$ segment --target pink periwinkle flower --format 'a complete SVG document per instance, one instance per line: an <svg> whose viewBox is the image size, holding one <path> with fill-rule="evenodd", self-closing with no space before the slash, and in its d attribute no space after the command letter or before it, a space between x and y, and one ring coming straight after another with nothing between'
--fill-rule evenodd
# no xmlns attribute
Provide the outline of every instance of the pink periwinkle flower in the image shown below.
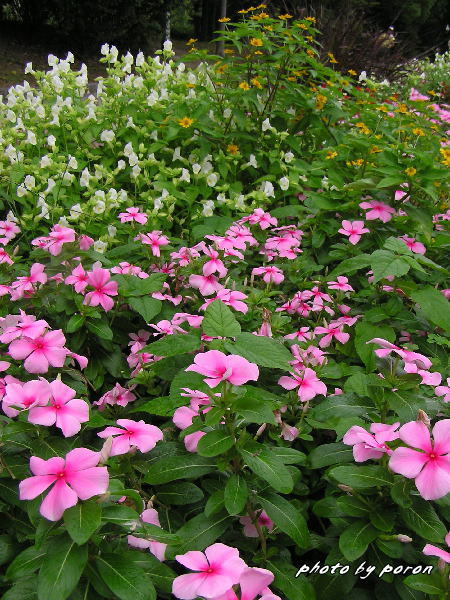
<svg viewBox="0 0 450 600"><path fill-rule="evenodd" d="M38 457L32 456L30 460L30 469L34 476L28 478L22 481L19 486L21 500L32 500L41 494L53 484L52 488L45 498L40 507L40 514L50 521L58 521L66 509L76 505L79 499L86 500L97 495L103 494L108 490L109 479L107 467L97 467L101 454L84 448L76 448L68 453L65 458L55 457L45 460Z"/></svg>
<svg viewBox="0 0 450 600"><path fill-rule="evenodd" d="M429 385L434 387L439 385L442 379L442 375L438 372L431 372L424 370L419 369L416 373L422 377L422 379L420 383L424 385Z"/></svg>
<svg viewBox="0 0 450 600"><path fill-rule="evenodd" d="M203 251L205 255L209 257L208 261L204 263L202 270L203 270L203 275L207 276L211 275L216 272L219 278L225 277L228 271L219 257L219 253L211 247L207 247L205 246Z"/></svg>
<svg viewBox="0 0 450 600"><path fill-rule="evenodd" d="M394 194L395 201L401 201L405 202L408 198L409 197L409 193L408 189L409 187L409 183L405 182L401 184L403 189L399 189L395 191L395 196Z"/></svg>
<svg viewBox="0 0 450 600"><path fill-rule="evenodd" d="M334 339L335 339L344 345L349 339L350 335L342 330L344 324L337 322L330 322L330 324L325 327L319 326L314 329L314 335L321 335L325 334L320 340L319 344L320 348L325 348L329 346Z"/></svg>
<svg viewBox="0 0 450 600"><path fill-rule="evenodd" d="M384 223L390 221L392 217L395 212L395 209L388 205L380 201L374 200L368 201L370 202L365 201L360 203L359 206L364 209L368 211L365 216L365 220L380 220Z"/></svg>
<svg viewBox="0 0 450 600"><path fill-rule="evenodd" d="M428 556L436 556L442 560L446 563L450 563L450 552L443 550L440 548L430 544L426 544L423 549L423 553ZM450 547L450 531L445 537L445 543Z"/></svg>
<svg viewBox="0 0 450 600"><path fill-rule="evenodd" d="M364 233L370 233L370 230L364 227L364 221L354 221L342 220L342 227L337 232L349 237L349 241L352 245L356 245L359 241Z"/></svg>
<svg viewBox="0 0 450 600"><path fill-rule="evenodd" d="M205 549L204 553L199 551L190 551L182 555L175 555L176 560L185 567L197 572L190 574L182 575L174 579L172 587L172 593L181 600L193 600L199 596L209 599L219 597L229 591L233 585L237 584L246 565L244 561L240 558L238 550L220 543L216 543Z"/></svg>
<svg viewBox="0 0 450 600"><path fill-rule="evenodd" d="M75 292L80 293L84 293L85 289L88 284L88 274L80 263L72 271L70 276L66 277L65 284L69 285L73 285Z"/></svg>
<svg viewBox="0 0 450 600"><path fill-rule="evenodd" d="M380 358L384 358L393 352L402 358L405 363L404 370L408 373L416 373L420 370L428 370L432 365L431 361L422 354L406 350L393 344L382 338L375 338L365 343L373 343L381 346L380 349L375 350L375 354Z"/></svg>
<svg viewBox="0 0 450 600"><path fill-rule="evenodd" d="M252 269L252 275L262 275L264 283L271 283L280 284L284 279L284 275L282 270L277 267L273 266L267 266L265 267L260 267Z"/></svg>
<svg viewBox="0 0 450 600"><path fill-rule="evenodd" d="M89 406L85 401L75 398L76 391L57 379L49 384L51 395L50 404L47 406L35 406L30 408L28 419L30 423L47 426L55 425L62 430L64 437L71 437L80 431L81 425L89 420Z"/></svg>
<svg viewBox="0 0 450 600"><path fill-rule="evenodd" d="M45 284L47 281L47 276L44 272L45 266L39 263L34 263L30 270L30 275L18 277L11 285L12 290L11 295L12 300L16 300L21 298L25 295L29 295L34 292L37 283Z"/></svg>
<svg viewBox="0 0 450 600"><path fill-rule="evenodd" d="M257 538L258 534L255 524L249 516L244 516L239 519L240 524L244 526L243 532L246 537ZM274 526L273 522L264 510L259 513L257 520L260 527L265 527L269 533L273 530Z"/></svg>
<svg viewBox="0 0 450 600"><path fill-rule="evenodd" d="M443 396L443 401L446 402L450 402L450 378L447 378L447 384L446 386L444 385L436 387L434 391L437 396Z"/></svg>
<svg viewBox="0 0 450 600"><path fill-rule="evenodd" d="M311 332L309 327L301 327L300 329L291 334L285 335L284 338L287 339L295 339L301 342L307 341L313 338L313 333Z"/></svg>
<svg viewBox="0 0 450 600"><path fill-rule="evenodd" d="M389 461L389 466L391 470L415 481L418 491L425 500L436 500L450 493L450 419L444 419L435 424L432 431L434 442L432 442L429 430L423 422L414 421L407 423L400 428L399 433L400 439L411 447L400 447L394 450Z"/></svg>
<svg viewBox="0 0 450 600"><path fill-rule="evenodd" d="M148 452L154 448L157 442L163 440L163 432L157 427L152 425L146 424L143 420L137 421L126 419L118 419L117 424L121 427L107 427L96 435L102 438L107 438L113 435L113 441L110 456L125 454L133 448L137 448L143 453Z"/></svg>
<svg viewBox="0 0 450 600"><path fill-rule="evenodd" d="M81 234L78 240L80 250L85 251L89 249L95 242L94 239L84 234Z"/></svg>
<svg viewBox="0 0 450 600"><path fill-rule="evenodd" d="M46 405L51 395L51 389L48 382L43 379L38 380L33 380L23 383L16 381L9 382L5 384L2 406L4 413L11 418L17 416L20 410L26 410L38 406Z"/></svg>
<svg viewBox="0 0 450 600"><path fill-rule="evenodd" d="M129 534L127 537L128 544L132 547L143 549L148 549L160 562L164 561L167 544L155 541L155 540L144 538L140 538ZM143 511L140 516L141 520L145 523L148 523L160 527L159 515L155 509L150 508Z"/></svg>
<svg viewBox="0 0 450 600"><path fill-rule="evenodd" d="M119 214L119 218L121 223L130 222L134 221L142 225L146 224L148 219L147 215L145 213L141 212L139 208L135 207L131 207L126 209L126 211Z"/></svg>
<svg viewBox="0 0 450 600"><path fill-rule="evenodd" d="M187 371L194 371L206 377L204 381L210 388L214 388L222 381L227 381L233 385L242 385L251 380L256 381L259 376L259 370L256 364L250 362L244 358L238 355L227 355L217 350L211 350L206 352L197 354L194 359L194 363L185 369Z"/></svg>
<svg viewBox="0 0 450 600"><path fill-rule="evenodd" d="M27 337L33 339L40 337L48 326L48 323L44 320L36 320L35 315L28 315L23 311L21 310L14 323L6 327L0 337L0 341L3 343L10 343L12 340L23 337Z"/></svg>
<svg viewBox="0 0 450 600"><path fill-rule="evenodd" d="M217 292L223 288L222 284L220 284L217 278L213 275L198 275L194 274L189 276L189 283L192 288L198 289L203 296L207 296L211 295L215 292Z"/></svg>
<svg viewBox="0 0 450 600"><path fill-rule="evenodd" d="M139 234L134 240L140 240L142 244L150 246L151 251L154 257L160 257L160 247L167 245L170 243L168 238L159 231L155 230L146 234Z"/></svg>
<svg viewBox="0 0 450 600"><path fill-rule="evenodd" d="M318 379L316 374L310 367L303 370L295 369L295 372L291 372L290 376L282 376L277 383L287 390L291 390L298 388L297 393L301 401L304 402L311 400L317 395L327 395L327 390L326 385Z"/></svg>
<svg viewBox="0 0 450 600"><path fill-rule="evenodd" d="M264 210L260 208L256 208L252 214L247 217L243 217L242 221L248 221L251 225L258 224L262 230L264 230L272 226L277 226L277 218L273 217L268 213L264 212Z"/></svg>
<svg viewBox="0 0 450 600"><path fill-rule="evenodd" d="M52 229L48 237L38 238L32 240L32 244L41 247L49 252L52 256L56 256L60 254L65 243L69 243L75 241L75 232L73 229L57 224Z"/></svg>
<svg viewBox="0 0 450 600"><path fill-rule="evenodd" d="M235 310L244 314L248 312L248 307L243 300L247 299L247 295L241 292L224 288L218 291L215 297L208 299L202 306L201 304L200 310L205 310L207 306L216 300L220 300L225 304L232 307Z"/></svg>
<svg viewBox="0 0 450 600"><path fill-rule="evenodd" d="M370 427L370 433L360 426L352 426L343 437L343 443L349 445L353 445L353 455L356 462L364 462L370 459L379 459L385 453L391 454L392 450L387 446L386 442L392 441L399 438L399 432L397 430L401 423L397 422L392 425L377 423L372 423Z"/></svg>
<svg viewBox="0 0 450 600"><path fill-rule="evenodd" d="M328 288L345 292L349 291L350 292L354 291L354 290L350 284L348 284L348 278L344 276L338 276L336 281L334 281L328 282Z"/></svg>
<svg viewBox="0 0 450 600"><path fill-rule="evenodd" d="M94 291L89 291L86 295L83 304L94 306L101 305L106 312L110 310L114 307L114 302L111 297L118 295L118 284L114 281L110 281L110 274L108 270L100 268L98 268L88 273L88 285L94 288Z"/></svg>
<svg viewBox="0 0 450 600"><path fill-rule="evenodd" d="M15 263L14 262L4 248L0 247L0 264L7 264L11 265Z"/></svg>
<svg viewBox="0 0 450 600"><path fill-rule="evenodd" d="M407 237L409 236L405 235L400 237L400 238L413 253L422 254L422 255L426 253L426 249L424 245L422 243L418 242L417 242L415 238Z"/></svg>
<svg viewBox="0 0 450 600"><path fill-rule="evenodd" d="M14 359L21 360L25 359L24 368L30 373L46 373L51 365L53 367L61 368L64 364L68 351L64 346L66 340L61 330L53 330L35 338L22 337L22 338L13 340L9 346L8 351L9 355Z"/></svg>
<svg viewBox="0 0 450 600"><path fill-rule="evenodd" d="M417 89L411 87L409 99L411 101L427 101L431 98L425 95L420 93Z"/></svg>
<svg viewBox="0 0 450 600"><path fill-rule="evenodd" d="M122 387L119 383L116 383L113 389L110 390L101 396L101 398L92 404L99 406L99 410L103 410L107 405L117 405L123 407L127 406L129 402L133 402L136 398L136 397L131 391L126 388Z"/></svg>
<svg viewBox="0 0 450 600"><path fill-rule="evenodd" d="M20 229L14 221L4 220L6 221L0 221L0 243L5 245L9 243L20 231Z"/></svg>

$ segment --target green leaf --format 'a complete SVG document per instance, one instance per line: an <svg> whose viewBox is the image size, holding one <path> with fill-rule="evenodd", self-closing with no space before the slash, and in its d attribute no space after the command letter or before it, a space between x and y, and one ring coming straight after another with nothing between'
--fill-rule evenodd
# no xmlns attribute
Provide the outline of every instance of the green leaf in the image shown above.
<svg viewBox="0 0 450 600"><path fill-rule="evenodd" d="M235 443L235 439L234 436L224 429L218 429L207 433L198 441L197 451L200 456L211 457L223 454L229 450Z"/></svg>
<svg viewBox="0 0 450 600"><path fill-rule="evenodd" d="M81 502L64 512L64 522L67 530L71 538L79 545L84 544L101 524L101 505L93 501L89 502Z"/></svg>
<svg viewBox="0 0 450 600"><path fill-rule="evenodd" d="M400 516L404 523L409 526L414 533L419 535L428 542L441 543L447 533L447 529L444 524L439 518L436 512L430 503L418 497L412 499L412 503L410 507L404 508L400 508Z"/></svg>
<svg viewBox="0 0 450 600"><path fill-rule="evenodd" d="M135 551L136 552L128 552L127 555L133 560L134 564L138 566L144 570L146 574L150 575L151 579L155 586L157 588L164 592L170 593L172 589L172 583L177 574L169 567L164 563L161 562L155 557L152 554Z"/></svg>
<svg viewBox="0 0 450 600"><path fill-rule="evenodd" d="M36 592L37 577L33 576L21 580L17 582L3 595L2 594L1 600L36 600L37 597Z"/></svg>
<svg viewBox="0 0 450 600"><path fill-rule="evenodd" d="M286 447L276 446L271 448L271 452L285 464L304 464L307 459L306 455L302 452L299 451L292 448Z"/></svg>
<svg viewBox="0 0 450 600"><path fill-rule="evenodd" d="M409 271L410 267L409 263L404 259L387 250L377 250L371 254L371 267L373 271L374 283L375 283L388 276L393 276L398 277L404 275Z"/></svg>
<svg viewBox="0 0 450 600"><path fill-rule="evenodd" d="M264 391L254 388L257 393L248 392L251 388L247 387L246 393L242 396L238 397L233 401L232 410L245 419L248 423L268 423L275 424L274 410L279 406L279 402L275 406L271 403L265 403L259 398L264 396Z"/></svg>
<svg viewBox="0 0 450 600"><path fill-rule="evenodd" d="M442 585L442 581L439 575L433 573L429 575L425 574L421 574L411 575L405 578L403 581L404 584L413 589L429 595L442 595L445 591Z"/></svg>
<svg viewBox="0 0 450 600"><path fill-rule="evenodd" d="M268 515L281 531L287 534L299 547L306 548L309 546L309 534L306 522L303 516L297 508L292 505L289 501L275 493L267 493L262 496L258 495L257 498L261 505Z"/></svg>
<svg viewBox="0 0 450 600"><path fill-rule="evenodd" d="M374 541L379 536L379 531L373 527L370 523L358 521L351 525L340 535L339 542L339 549L347 560L352 561L357 559L365 553L370 543Z"/></svg>
<svg viewBox="0 0 450 600"><path fill-rule="evenodd" d="M121 600L156 600L156 592L150 579L140 567L136 566L134 562L128 557L126 553L121 554L104 554L96 556L97 567L103 580L115 595Z"/></svg>
<svg viewBox="0 0 450 600"><path fill-rule="evenodd" d="M392 485L392 475L384 468L380 466L340 466L330 469L329 476L341 483L357 489L366 489L372 487L379 486Z"/></svg>
<svg viewBox="0 0 450 600"><path fill-rule="evenodd" d="M282 493L290 493L293 488L293 481L290 473L282 461L273 454L266 448L260 444L253 444L239 450L244 461L255 474L269 483L273 489Z"/></svg>
<svg viewBox="0 0 450 600"><path fill-rule="evenodd" d="M112 504L103 508L101 517L103 523L110 523L122 526L129 529L139 518L139 514L127 505Z"/></svg>
<svg viewBox="0 0 450 600"><path fill-rule="evenodd" d="M168 335L144 347L142 351L153 354L157 356L169 357L194 351L198 349L201 343L199 330L185 334L180 334Z"/></svg>
<svg viewBox="0 0 450 600"><path fill-rule="evenodd" d="M207 335L213 337L234 337L240 333L241 329L240 325L234 316L230 308L221 301L219 300L215 300L206 308L202 325L203 332Z"/></svg>
<svg viewBox="0 0 450 600"><path fill-rule="evenodd" d="M309 455L309 461L312 469L322 468L331 465L353 461L353 455L352 448L342 443L330 443L314 448Z"/></svg>
<svg viewBox="0 0 450 600"><path fill-rule="evenodd" d="M159 487L157 491L157 496L158 500L167 505L183 505L195 503L201 500L204 495L202 490L194 484L190 482L178 482Z"/></svg>
<svg viewBox="0 0 450 600"><path fill-rule="evenodd" d="M53 538L39 572L37 591L39 600L47 600L51 599L65 600L69 596L76 586L80 578L88 559L87 546L78 546L68 535L64 535L57 538Z"/></svg>
<svg viewBox="0 0 450 600"><path fill-rule="evenodd" d="M113 340L113 332L107 323L103 321L99 320L93 321L87 321L86 323L87 329L101 339L107 340L109 341Z"/></svg>
<svg viewBox="0 0 450 600"><path fill-rule="evenodd" d="M217 469L214 459L193 455L182 455L180 456L171 456L165 457L151 464L148 472L145 477L146 483L155 484L167 483L178 479L195 478L200 477Z"/></svg>
<svg viewBox="0 0 450 600"><path fill-rule="evenodd" d="M296 576L297 569L292 565L286 564L286 561L277 561L273 560L266 560L266 566L275 576L274 583L270 585L281 591L288 600L316 600L316 595L314 587L308 579L302 575Z"/></svg>
<svg viewBox="0 0 450 600"><path fill-rule="evenodd" d="M427 286L415 291L410 294L411 299L419 305L426 318L432 323L447 331L450 331L450 302L445 298L441 292L430 286Z"/></svg>
<svg viewBox="0 0 450 600"><path fill-rule="evenodd" d="M371 256L367 254L361 254L354 257L347 259L343 261L331 272L329 276L329 280L339 275L351 273L360 269L369 267L371 263Z"/></svg>
<svg viewBox="0 0 450 600"><path fill-rule="evenodd" d="M242 356L251 362L255 363L260 366L280 369L287 371L291 368L288 362L292 360L292 354L282 343L275 340L275 339L264 336L256 336L248 332L244 332L236 336L235 343L227 342L224 347L230 352Z"/></svg>
<svg viewBox="0 0 450 600"><path fill-rule="evenodd" d="M143 522L137 529L132 532L138 537L143 537L157 541L162 543L171 544L179 544L181 540L180 540L178 536L172 533L166 531L160 527L150 523Z"/></svg>
<svg viewBox="0 0 450 600"><path fill-rule="evenodd" d="M183 540L181 544L176 547L176 554L182 554L190 550L202 550L216 541L228 527L231 517L223 514L211 516L208 517L204 514L199 514L191 519L182 526L176 533L179 538Z"/></svg>
<svg viewBox="0 0 450 600"><path fill-rule="evenodd" d="M148 278L142 279L133 275L116 275L112 278L119 283L119 293L123 296L127 297L132 296L144 296L161 290L166 279L166 275L162 273L152 273Z"/></svg>
<svg viewBox="0 0 450 600"><path fill-rule="evenodd" d="M224 492L224 501L226 509L230 515L237 515L242 512L247 500L248 494L248 488L245 480L240 474L232 474L226 484Z"/></svg>
<svg viewBox="0 0 450 600"><path fill-rule="evenodd" d="M66 325L64 329L64 331L68 333L72 333L76 331L82 327L85 321L85 317L83 315L79 314L74 314L69 320Z"/></svg>
<svg viewBox="0 0 450 600"><path fill-rule="evenodd" d="M40 567L47 552L47 548L38 548L35 546L31 546L26 549L16 556L12 562L10 563L6 572L6 577L11 580L16 580L21 579L34 572Z"/></svg>
<svg viewBox="0 0 450 600"><path fill-rule="evenodd" d="M223 511L224 505L224 489L218 489L211 494L208 499L205 505L204 514L208 517L212 516L219 512Z"/></svg>
<svg viewBox="0 0 450 600"><path fill-rule="evenodd" d="M133 310L141 315L146 323L149 323L160 312L162 307L162 303L160 300L147 296L139 296L135 297L129 297L128 303Z"/></svg>

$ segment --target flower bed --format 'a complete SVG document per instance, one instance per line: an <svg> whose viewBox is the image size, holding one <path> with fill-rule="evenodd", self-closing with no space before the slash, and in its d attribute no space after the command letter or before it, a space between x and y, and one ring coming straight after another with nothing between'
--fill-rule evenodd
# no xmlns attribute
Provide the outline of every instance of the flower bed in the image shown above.
<svg viewBox="0 0 450 600"><path fill-rule="evenodd" d="M313 19L292 22L288 14L271 19L262 9L244 12L242 22L227 26L225 59L208 57L194 70L173 62L169 43L156 59L128 55L119 59L114 48L102 48L110 75L99 81L97 95L87 95L87 72L70 70L71 59L49 58L50 72L36 74L37 87L15 86L1 108L1 191L7 217L0 224L2 394L0 506L5 522L0 542L5 600L27 597L42 600L182 598L297 600L351 594L352 599L420 597L446 594L447 578L439 576L434 555L447 562L445 547L450 486L447 358L449 322L447 252L448 246L448 107L414 89L387 99L376 85L362 89L316 59ZM370 579L355 572L363 561L374 566Z"/></svg>

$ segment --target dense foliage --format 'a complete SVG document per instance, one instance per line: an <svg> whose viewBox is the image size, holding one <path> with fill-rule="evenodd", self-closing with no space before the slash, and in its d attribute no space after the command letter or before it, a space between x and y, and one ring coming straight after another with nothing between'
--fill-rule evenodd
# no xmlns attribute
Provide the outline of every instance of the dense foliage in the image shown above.
<svg viewBox="0 0 450 600"><path fill-rule="evenodd" d="M1 580L3 599L65 600L182 598L318 600L348 594L355 600L448 597L448 558L445 541L450 519L448 333L450 329L448 270L449 107L423 88L388 96L385 87L334 72L335 57L319 63L313 17L294 22L287 13L271 19L262 7L242 12L242 22L225 25L225 59L192 51L189 57L203 61L194 70L174 61L170 42L155 58L123 56L106 44L101 50L109 71L92 93L85 68L71 70L72 58L49 57L49 72L32 72L37 84L12 87L1 107L0 191L6 218L0 223L1 389L0 560L7 568ZM376 569L368 578L354 572L363 561Z"/></svg>

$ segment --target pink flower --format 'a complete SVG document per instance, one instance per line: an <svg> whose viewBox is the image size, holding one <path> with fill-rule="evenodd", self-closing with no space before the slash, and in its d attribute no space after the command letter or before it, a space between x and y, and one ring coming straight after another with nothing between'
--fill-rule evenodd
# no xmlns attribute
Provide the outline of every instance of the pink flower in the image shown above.
<svg viewBox="0 0 450 600"><path fill-rule="evenodd" d="M254 268L252 271L252 275L263 275L263 280L267 283L271 283L280 284L284 279L283 271L275 266L269 266L265 267Z"/></svg>
<svg viewBox="0 0 450 600"><path fill-rule="evenodd" d="M39 380L32 380L25 383L13 382L6 384L5 389L2 406L3 410L8 417L16 417L20 409L25 410L38 406L46 405L51 395L51 388L46 380L43 379Z"/></svg>
<svg viewBox="0 0 450 600"><path fill-rule="evenodd" d="M242 573L239 580L240 590L240 600L254 600L259 594L264 594L261 599L265 597L267 599L267 595L269 595L273 598L277 598L271 594L271 593L267 586L273 582L274 578L274 574L267 569L246 567Z"/></svg>
<svg viewBox="0 0 450 600"><path fill-rule="evenodd" d="M94 239L88 236L83 234L84 235L80 235L79 240L78 239L79 243L80 250L85 251L89 249L95 242Z"/></svg>
<svg viewBox="0 0 450 600"><path fill-rule="evenodd" d="M177 325L173 324L170 320L162 320L155 324L148 324L157 332L152 334L155 336L162 334L165 335L172 335L177 333L186 334L187 332L183 329Z"/></svg>
<svg viewBox="0 0 450 600"><path fill-rule="evenodd" d="M256 527L252 520L249 516L244 516L239 519L240 524L244 526L243 532L246 537L258 538L258 533ZM260 527L266 527L269 533L273 530L274 524L265 511L261 511L258 516L257 521Z"/></svg>
<svg viewBox="0 0 450 600"><path fill-rule="evenodd" d="M263 231L271 226L276 226L278 222L276 218L271 216L270 214L265 212L260 208L256 208L252 214L247 217L243 217L242 221L248 221L251 225L258 224Z"/></svg>
<svg viewBox="0 0 450 600"><path fill-rule="evenodd" d="M420 93L417 89L411 87L409 99L411 101L426 101L430 99L429 97Z"/></svg>
<svg viewBox="0 0 450 600"><path fill-rule="evenodd" d="M177 577L173 582L172 593L181 600L194 600L198 595L208 599L217 597L231 590L232 586L238 583L241 575L246 566L245 562L240 558L238 550L220 543L216 543L206 548L205 552L195 551L190 551L182 555L175 555L176 560L184 566L198 572Z"/></svg>
<svg viewBox="0 0 450 600"><path fill-rule="evenodd" d="M242 300L247 299L247 295L241 292L233 290L222 288L217 293L215 297L207 300L200 308L200 310L205 310L209 304L216 300L220 300L225 304L232 307L235 310L244 314L248 312L248 307Z"/></svg>
<svg viewBox="0 0 450 600"><path fill-rule="evenodd" d="M135 240L140 240L142 244L149 245L152 252L153 256L160 257L160 247L167 245L170 243L168 238L161 233L163 232L155 230L151 232L146 234L141 234L136 237Z"/></svg>
<svg viewBox="0 0 450 600"><path fill-rule="evenodd" d="M219 258L219 253L211 247L205 247L203 251L205 255L210 258L203 266L203 275L209 276L217 272L219 278L221 277L225 277L228 271L227 269Z"/></svg>
<svg viewBox="0 0 450 600"><path fill-rule="evenodd" d="M224 287L219 283L217 278L213 275L198 275L194 274L189 276L189 283L193 288L198 289L203 296L207 296L219 291Z"/></svg>
<svg viewBox="0 0 450 600"><path fill-rule="evenodd" d="M287 339L296 339L301 342L306 341L311 339L313 335L312 331L311 333L309 327L301 327L300 329L291 334L285 335L284 338Z"/></svg>
<svg viewBox="0 0 450 600"><path fill-rule="evenodd" d="M68 351L64 346L66 340L61 330L54 330L33 339L26 337L19 339L13 340L9 346L8 352L11 357L17 360L26 359L24 363L24 368L30 373L46 373L50 366L61 368L63 366Z"/></svg>
<svg viewBox="0 0 450 600"><path fill-rule="evenodd" d="M5 329L3 333L0 337L0 341L3 343L8 343L17 338L26 337L33 339L40 337L48 326L48 323L44 320L36 320L36 317L32 315L26 315L24 311L21 310L16 322L14 325L11 325Z"/></svg>
<svg viewBox="0 0 450 600"><path fill-rule="evenodd" d="M416 241L415 238L411 238L405 235L400 237L400 238L413 253L424 254L426 253L426 249L424 245L421 243Z"/></svg>
<svg viewBox="0 0 450 600"><path fill-rule="evenodd" d="M406 182L401 184L405 189L406 187L406 191L402 189L396 190L394 195L395 201L401 201L405 202L407 199L409 195L409 191L407 191L409 187L409 183Z"/></svg>
<svg viewBox="0 0 450 600"><path fill-rule="evenodd" d="M345 292L348 291L354 291L354 290L351 285L348 284L348 278L344 276L338 276L336 281L328 282L328 286L330 289L334 289Z"/></svg>
<svg viewBox="0 0 450 600"><path fill-rule="evenodd" d="M4 248L0 248L0 264L7 264L11 265L15 263L14 262L10 257L8 253L6 252Z"/></svg>
<svg viewBox="0 0 450 600"><path fill-rule="evenodd" d="M382 349L375 350L375 353L378 357L383 358L387 357L392 351L403 359L405 363L404 370L408 373L417 373L419 369L424 370L428 370L432 365L431 361L422 354L406 350L393 344L382 338L375 338L365 343L374 343L380 345Z"/></svg>
<svg viewBox="0 0 450 600"><path fill-rule="evenodd" d="M35 284L39 283L43 284L47 282L47 276L44 272L45 266L39 263L34 263L30 270L30 275L18 277L11 285L12 290L11 297L14 300L21 298L26 294L34 293Z"/></svg>
<svg viewBox="0 0 450 600"><path fill-rule="evenodd" d="M349 340L349 334L342 331L343 324L335 322L331 322L327 327L323 327L319 326L314 329L314 335L327 334L320 340L319 344L320 348L325 348L330 345L334 338L341 343L344 344Z"/></svg>
<svg viewBox="0 0 450 600"><path fill-rule="evenodd" d="M124 454L130 451L132 447L138 448L143 453L148 452L154 448L157 442L163 439L163 433L159 428L152 425L146 424L143 420L137 421L126 419L118 419L117 424L121 427L108 427L97 435L102 438L113 436L113 441L110 456L114 456Z"/></svg>
<svg viewBox="0 0 450 600"><path fill-rule="evenodd" d="M422 378L421 384L425 385L429 385L434 387L439 385L441 383L442 377L439 372L431 372L424 370L418 370L417 372Z"/></svg>
<svg viewBox="0 0 450 600"><path fill-rule="evenodd" d="M108 487L109 477L106 467L97 467L101 454L84 448L76 448L68 453L65 459L60 457L54 457L47 460L32 456L30 460L30 469L34 476L23 480L19 486L21 500L32 500L41 494L54 483L54 485L42 503L40 509L41 515L52 521L58 521L66 509L76 505L79 499L86 500L94 496L105 493Z"/></svg>
<svg viewBox="0 0 450 600"><path fill-rule="evenodd" d="M426 544L423 550L423 553L428 556L435 556L441 559L446 563L450 563L450 553L440 548L430 544ZM450 547L450 531L445 537L445 543Z"/></svg>
<svg viewBox="0 0 450 600"><path fill-rule="evenodd" d="M12 221L4 220L6 221L0 221L0 244L7 244L20 232L20 228Z"/></svg>
<svg viewBox="0 0 450 600"><path fill-rule="evenodd" d="M63 382L57 379L49 384L51 392L51 400L49 406L35 406L30 409L28 419L30 423L48 426L55 425L62 430L64 437L70 437L79 432L81 428L81 423L89 421L89 406L85 401L75 398L76 391L63 383Z"/></svg>
<svg viewBox="0 0 450 600"><path fill-rule="evenodd" d="M131 207L126 209L126 211L119 214L119 218L122 223L135 221L136 222L143 225L147 223L148 218L146 214L140 211L140 209L135 207Z"/></svg>
<svg viewBox="0 0 450 600"><path fill-rule="evenodd" d="M450 378L447 378L447 386L444 386L446 385L436 387L434 391L437 396L444 396L443 400L445 401L443 402L450 402Z"/></svg>
<svg viewBox="0 0 450 600"><path fill-rule="evenodd" d="M81 264L73 269L71 275L65 279L65 284L74 286L75 292L79 293L83 293L88 284L88 275Z"/></svg>
<svg viewBox="0 0 450 600"><path fill-rule="evenodd" d="M447 495L450 491L450 419L445 419L436 423L432 430L434 443L431 440L429 431L424 423L415 421L407 423L400 428L399 436L402 441L418 450L406 447L401 447L394 450L389 462L389 466L391 470L415 481L418 491L425 500L435 500Z"/></svg>
<svg viewBox="0 0 450 600"><path fill-rule="evenodd" d="M349 241L352 245L356 245L359 241L364 233L368 233L371 231L364 227L364 221L355 221L351 222L347 220L343 220L341 229L338 230L338 232L349 237Z"/></svg>
<svg viewBox="0 0 450 600"><path fill-rule="evenodd" d="M110 281L110 274L108 270L100 268L98 268L88 273L88 284L95 289L87 293L84 300L83 304L94 306L101 305L106 312L113 308L114 303L110 296L116 296L118 293L118 284L114 281Z"/></svg>
<svg viewBox="0 0 450 600"><path fill-rule="evenodd" d="M57 224L52 229L48 237L37 238L32 241L32 244L47 250L52 256L56 256L60 254L62 250L63 244L73 242L75 239L75 232L73 229Z"/></svg>
<svg viewBox="0 0 450 600"><path fill-rule="evenodd" d="M368 211L365 216L365 220L374 220L378 219L385 223L391 220L392 216L395 212L395 209L384 203L380 201L373 200L369 202L362 202L358 205L362 208Z"/></svg>
<svg viewBox="0 0 450 600"><path fill-rule="evenodd" d="M167 544L155 541L149 538L140 538L129 534L127 537L128 544L133 547L143 549L148 549L160 562L164 561ZM140 516L141 520L145 523L148 523L161 528L158 514L156 510L152 508L143 511Z"/></svg>
<svg viewBox="0 0 450 600"><path fill-rule="evenodd" d="M399 438L399 433L395 431L401 423L397 422L392 425L388 425L380 423L373 423L370 427L371 434L359 426L352 426L343 437L343 443L349 445L353 445L353 455L356 462L363 462L372 459L379 459L385 453L391 454L392 450L385 443Z"/></svg>
<svg viewBox="0 0 450 600"><path fill-rule="evenodd" d="M297 393L302 403L312 399L317 395L326 395L327 389L324 383L318 379L316 374L311 368L306 368L303 372L298 369L297 368L293 374L291 371L291 377L283 376L278 380L278 384L288 391L298 387Z"/></svg>
<svg viewBox="0 0 450 600"><path fill-rule="evenodd" d="M100 410L104 409L106 405L117 405L123 407L127 406L128 402L132 402L137 398L132 392L127 389L123 387L117 382L113 389L110 390L100 397L102 398L92 404L98 405Z"/></svg>
<svg viewBox="0 0 450 600"><path fill-rule="evenodd" d="M206 376L205 382L210 388L214 388L222 381L227 381L233 385L242 385L250 380L256 381L259 376L259 370L256 364L250 362L238 355L227 355L217 350L211 350L206 352L197 354L194 359L194 363L185 369L187 371L194 371Z"/></svg>

